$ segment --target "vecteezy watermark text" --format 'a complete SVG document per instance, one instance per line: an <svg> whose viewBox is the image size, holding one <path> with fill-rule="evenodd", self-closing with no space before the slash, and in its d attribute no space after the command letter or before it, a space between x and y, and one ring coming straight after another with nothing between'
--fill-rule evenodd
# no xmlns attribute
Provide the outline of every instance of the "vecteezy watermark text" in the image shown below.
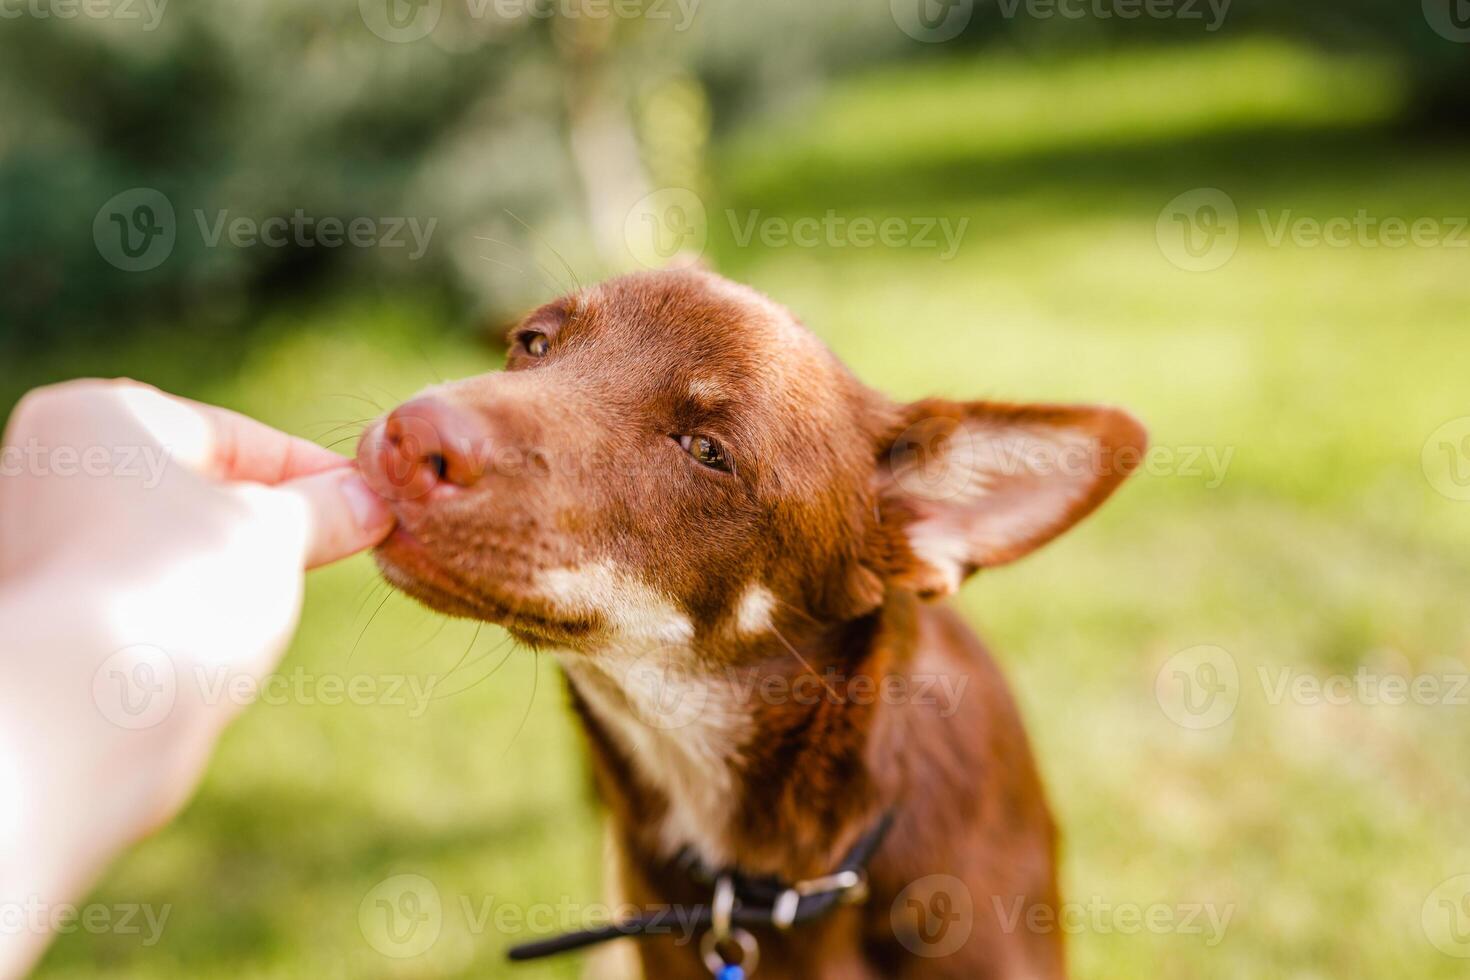
<svg viewBox="0 0 1470 980"><path fill-rule="evenodd" d="M1222 28L1233 0L995 0L995 5L1004 19L1013 20L1023 17L1038 20L1064 19L1069 20L1129 20L1148 19L1155 20L1198 21L1203 23L1205 31L1212 33Z"/></svg>
<svg viewBox="0 0 1470 980"><path fill-rule="evenodd" d="M985 931L997 929L1006 934L1029 933L1038 935L1083 933L1135 935L1140 933L1203 936L1207 948L1221 944L1237 909L1235 905L1203 902L1179 903L1142 903L1113 901L1099 896L1056 904L1036 900L1033 895L989 894L988 912L995 917ZM895 937L909 951L923 958L938 959L952 955L965 946L979 921L988 911L964 880L949 874L931 874L910 882L898 894L890 908L890 920Z"/></svg>
<svg viewBox="0 0 1470 980"><path fill-rule="evenodd" d="M771 249L908 249L936 253L941 262L951 260L958 253L972 219L930 215L845 215L832 208L822 213L792 216L767 214L759 210L726 209L724 215L735 247L744 249L756 244ZM711 218L702 198L688 188L669 187L658 189L635 202L624 220L624 241L632 258L646 267L660 269L696 261L708 245Z"/></svg>
<svg viewBox="0 0 1470 980"><path fill-rule="evenodd" d="M13 20L22 18L68 20L81 18L91 20L114 20L123 22L142 21L141 28L145 33L157 30L170 0L0 0L0 20Z"/></svg>
<svg viewBox="0 0 1470 980"><path fill-rule="evenodd" d="M680 905L580 902L565 896L554 902L522 903L504 900L494 895L462 893L445 897L434 881L420 874L395 874L377 883L359 903L358 926L368 945L382 955L396 959L414 958L428 951L437 942L447 917L457 916L464 931L475 937L490 932L505 936L532 934L538 935L604 926L634 918L647 920L646 934L671 937L675 945L690 945L704 929L695 906Z"/></svg>
<svg viewBox="0 0 1470 980"><path fill-rule="evenodd" d="M1081 933L1134 935L1142 933L1204 936L1204 946L1212 948L1222 942L1235 912L1235 904L1191 903L1174 904L1162 903L1141 904L1109 901L1095 896L1083 902L1067 901L1056 907L1042 903L1029 902L1019 895L1007 902L999 896L992 896L993 907L1003 930L1009 933L1023 931L1040 934L1056 933L1075 934Z"/></svg>
<svg viewBox="0 0 1470 980"><path fill-rule="evenodd" d="M1365 209L1358 209L1352 214L1321 219L1297 214L1290 208L1274 214L1264 209L1257 209L1256 214L1268 245L1274 248L1289 242L1298 247L1361 248L1470 248L1470 217L1461 216L1425 217L1377 216Z"/></svg>
<svg viewBox="0 0 1470 980"><path fill-rule="evenodd" d="M314 672L301 667L271 673L262 678L219 665L196 664L180 669L169 654L157 647L145 644L120 649L101 663L93 674L93 702L105 718L120 727L134 731L155 727L169 717L181 698L197 704L246 706L252 704L407 708L408 717L417 719L427 711L439 686L449 675L435 675Z"/></svg>
<svg viewBox="0 0 1470 980"><path fill-rule="evenodd" d="M684 32L691 26L702 0L466 0L467 9L472 17L483 19L492 15L506 20L559 18L568 19L606 20L610 19L667 22L675 32Z"/></svg>
<svg viewBox="0 0 1470 980"><path fill-rule="evenodd" d="M649 727L662 730L676 730L700 721L713 701L726 709L749 709L755 706L788 707L813 707L823 704L858 707L911 705L948 719L958 712L970 680L969 676L925 673L881 675L849 674L835 668L811 669L791 675L733 670L710 672L691 663L679 648L655 648L625 665L622 686L629 694L629 704L636 717Z"/></svg>
<svg viewBox="0 0 1470 980"><path fill-rule="evenodd" d="M1257 667L1258 678L1267 702L1273 706L1288 702L1302 705L1326 704L1336 706L1359 704L1368 706L1437 705L1460 706L1470 705L1470 672L1460 671L1406 674L1385 672L1363 665L1351 674L1343 673L1324 675L1296 670L1290 667Z"/></svg>
<svg viewBox="0 0 1470 980"><path fill-rule="evenodd" d="M39 477L102 477L111 476L141 479L144 489L154 489L161 482L170 457L169 448L160 446L114 446L94 445L82 447L70 445L51 446L31 438L22 443L4 446L0 451L0 477L32 476Z"/></svg>
<svg viewBox="0 0 1470 980"><path fill-rule="evenodd" d="M1414 706L1463 708L1470 705L1470 670L1452 659L1439 669L1415 670L1399 659L1402 669L1363 664L1350 672L1324 672L1299 669L1289 665L1258 665L1253 676L1263 702L1272 709L1286 704L1305 708L1362 706L1366 708ZM1155 679L1155 698L1166 716L1182 728L1199 731L1217 728L1229 721L1249 687L1234 655L1222 647L1201 644L1175 653L1160 667Z"/></svg>
<svg viewBox="0 0 1470 980"><path fill-rule="evenodd" d="M43 934L71 934L79 931L94 935L108 934L141 936L141 946L150 948L159 942L172 910L172 904L157 906L146 903L91 903L80 905L69 903L50 903L37 896L31 896L20 901L0 902L0 935Z"/></svg>
<svg viewBox="0 0 1470 980"><path fill-rule="evenodd" d="M1202 478L1206 489L1216 489L1223 484L1235 454L1235 446L1153 446L1146 449L1135 446L1106 447L1088 440L1058 441L1038 438L1028 433L995 434L978 432L957 418L931 415L912 424L894 440L888 459L897 486L910 495L929 500L948 499L966 492L973 486L998 477L1094 479L1111 475L1126 475L1141 471L1153 477Z"/></svg>
<svg viewBox="0 0 1470 980"><path fill-rule="evenodd" d="M463 0L460 12L472 20L481 21L495 19L507 22L554 18L564 21L642 20L669 25L676 34L687 31L692 24L702 0ZM444 11L444 0L358 0L359 12L366 27L379 38L392 43L411 43L429 37L440 24Z"/></svg>
<svg viewBox="0 0 1470 980"><path fill-rule="evenodd" d="M416 261L426 255L439 219L404 216L370 217L315 216L298 207L291 214L260 217L232 213L229 209L198 209L192 213L202 247L213 249L226 245L239 249L259 247L271 248L334 249L346 247L406 252L408 261ZM121 192L104 203L93 219L93 239L100 255L112 266L128 272L144 272L160 266L173 252L181 229L172 201L156 188L140 187Z"/></svg>
<svg viewBox="0 0 1470 980"><path fill-rule="evenodd" d="M956 255L970 222L968 216L956 220L945 217L848 217L830 209L822 215L797 217L765 216L757 209L742 215L734 210L727 210L726 215L736 246L746 249L754 240L768 248L838 248L941 249L937 258L946 262Z"/></svg>
<svg viewBox="0 0 1470 980"><path fill-rule="evenodd" d="M194 212L201 238L207 247L217 247L223 238L238 249L260 245L273 248L290 246L336 248L346 245L359 248L407 248L412 238L413 249L407 256L412 261L424 256L438 221L435 217L422 222L416 217L355 218L345 219L331 216L316 218L297 208L290 217L280 216L258 219L246 216L231 216L229 210L217 210L211 218L201 208Z"/></svg>
<svg viewBox="0 0 1470 980"><path fill-rule="evenodd" d="M1377 214L1366 208L1324 217L1302 214L1292 208L1272 209L1258 208L1252 212L1266 246L1275 249L1289 246L1300 249L1470 249L1470 215L1424 215L1412 216ZM1161 211L1156 222L1156 241L1167 261L1185 271L1206 272L1221 268L1232 260L1239 246L1243 222L1235 199L1219 188L1197 188L1174 197Z"/></svg>
<svg viewBox="0 0 1470 980"><path fill-rule="evenodd" d="M1223 26L1233 0L998 0L984 4L977 0L890 0L890 11L896 25L911 38L926 43L942 43L958 37L970 26L979 8L990 7L1004 20L1028 19L1042 21L1058 19L1072 21L1095 20L1170 20L1203 24L1205 31L1213 33Z"/></svg>

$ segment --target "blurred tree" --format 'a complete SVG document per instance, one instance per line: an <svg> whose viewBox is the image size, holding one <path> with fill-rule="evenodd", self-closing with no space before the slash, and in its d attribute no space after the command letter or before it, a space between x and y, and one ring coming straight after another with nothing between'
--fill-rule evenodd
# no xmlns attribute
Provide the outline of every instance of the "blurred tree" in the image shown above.
<svg viewBox="0 0 1470 980"><path fill-rule="evenodd" d="M805 96L833 74L885 59L965 54L992 44L1054 51L1118 43L1206 43L1225 34L1272 32L1334 46L1394 52L1419 85L1411 122L1470 129L1470 45L1461 0L1390 4L1375 0L1233 0L1217 32L1197 20L1035 17L1021 0L974 0L965 30L949 44L922 43L898 28L898 5L922 0L854 4L847 0L639 0L635 9L598 0L372 0L328 8L307 0L259 0L251 5L160 5L155 21L21 16L0 25L0 345L41 345L123 329L130 319L163 317L229 325L248 322L259 305L320 288L418 288L451 298L463 309L501 316L569 285L560 263L540 254L549 240L585 278L627 264L619 243L621 218L649 186L703 186L703 152L712 125ZM293 241L281 247L235 247L215 235L222 222L294 217L434 221L429 249L333 247Z"/></svg>

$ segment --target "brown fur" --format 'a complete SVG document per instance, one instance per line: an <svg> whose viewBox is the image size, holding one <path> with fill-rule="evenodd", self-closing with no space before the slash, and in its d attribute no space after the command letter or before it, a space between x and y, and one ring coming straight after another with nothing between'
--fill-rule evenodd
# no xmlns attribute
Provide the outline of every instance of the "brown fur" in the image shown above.
<svg viewBox="0 0 1470 980"><path fill-rule="evenodd" d="M438 610L499 622L526 643L565 650L574 700L588 737L597 786L613 817L626 900L644 907L710 901L673 862L669 828L696 827L704 857L792 880L824 874L886 808L898 821L871 866L871 899L786 935L761 931L761 978L1050 978L1065 974L1059 934L1004 926L1016 903L1056 908L1055 833L1017 711L994 661L953 613L920 600L949 592L975 568L1012 561L1095 509L1138 462L1143 430L1117 410L931 401L900 407L860 383L787 312L758 294L703 272L668 272L616 279L541 308L515 330L508 371L442 386L405 405L366 435L358 454L365 474L395 501L401 528L378 553L387 577ZM994 462L974 462L976 493L910 493L913 465L955 463L963 437L978 446L1074 447L1087 462L1083 469L981 472ZM658 651L653 663L715 698L687 730L628 732L640 696L620 665ZM973 913L969 942L940 958L918 955L933 875L960 880ZM695 949L668 936L640 941L646 976L657 979L708 977ZM909 692L936 678L967 680L952 704L872 697L877 684L910 682ZM728 450L728 473L702 466L672 436L709 434ZM722 787L714 820L697 784L701 764ZM696 776L655 770L659 755L695 765ZM544 357L526 349L537 332L550 339ZM632 752L628 738L647 738L659 753Z"/></svg>

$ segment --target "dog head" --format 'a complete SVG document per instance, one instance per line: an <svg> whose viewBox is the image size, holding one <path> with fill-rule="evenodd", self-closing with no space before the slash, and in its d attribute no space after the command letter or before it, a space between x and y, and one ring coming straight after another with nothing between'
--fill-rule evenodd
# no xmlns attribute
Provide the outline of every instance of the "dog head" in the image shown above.
<svg viewBox="0 0 1470 980"><path fill-rule="evenodd" d="M359 464L373 486L393 501L400 527L376 554L392 583L440 611L500 623L526 642L589 651L611 644L677 644L728 652L781 621L841 622L875 610L893 588L933 597L953 592L975 570L1019 558L1094 510L1141 460L1145 433L1127 414L1108 408L929 401L897 405L862 384L788 311L755 291L703 271L634 274L582 290L536 310L511 332L507 370L432 387L368 429L359 446Z"/></svg>

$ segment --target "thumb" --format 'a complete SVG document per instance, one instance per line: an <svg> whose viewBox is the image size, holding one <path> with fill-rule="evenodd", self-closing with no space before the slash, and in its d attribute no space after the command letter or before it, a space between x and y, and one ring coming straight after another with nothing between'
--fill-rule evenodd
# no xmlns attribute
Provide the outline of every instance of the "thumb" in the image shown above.
<svg viewBox="0 0 1470 980"><path fill-rule="evenodd" d="M383 498L371 490L354 468L342 467L277 485L274 489L297 497L305 503L308 516L308 537L304 567L311 569L340 560L380 543L394 527L396 519Z"/></svg>

